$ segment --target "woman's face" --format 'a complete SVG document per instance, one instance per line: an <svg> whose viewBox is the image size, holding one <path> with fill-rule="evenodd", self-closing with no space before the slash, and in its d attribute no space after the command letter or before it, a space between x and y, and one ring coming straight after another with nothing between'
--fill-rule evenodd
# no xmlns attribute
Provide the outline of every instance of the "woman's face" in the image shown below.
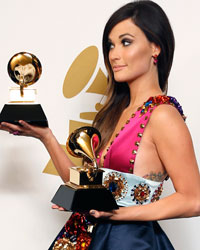
<svg viewBox="0 0 200 250"><path fill-rule="evenodd" d="M142 76L149 73L155 66L153 64L153 60L152 56L155 55L156 46L148 41L145 35L140 28L133 23L131 19L127 19L123 21L114 26L109 35L109 42L110 46L109 55L109 61L113 71L114 77L117 82L126 82L130 83Z"/></svg>

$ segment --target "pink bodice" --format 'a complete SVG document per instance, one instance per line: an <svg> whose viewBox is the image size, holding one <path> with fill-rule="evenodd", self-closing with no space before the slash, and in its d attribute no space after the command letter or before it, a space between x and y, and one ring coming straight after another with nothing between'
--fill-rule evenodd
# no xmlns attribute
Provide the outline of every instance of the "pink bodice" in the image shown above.
<svg viewBox="0 0 200 250"><path fill-rule="evenodd" d="M133 173L134 165L137 153L144 130L154 109L161 104L168 104L173 106L177 108L177 109L185 120L182 109L180 105L174 97L166 96L157 96L155 97L150 97L131 117L122 128L120 132L116 136L114 140L109 147L106 154L104 158L104 168L112 169L115 170L126 173ZM99 155L98 164L101 157L102 150Z"/></svg>

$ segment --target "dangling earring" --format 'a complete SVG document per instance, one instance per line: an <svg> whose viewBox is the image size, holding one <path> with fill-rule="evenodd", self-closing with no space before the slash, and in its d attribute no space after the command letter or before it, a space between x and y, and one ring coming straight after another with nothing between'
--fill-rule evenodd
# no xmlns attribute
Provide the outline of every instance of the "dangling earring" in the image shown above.
<svg viewBox="0 0 200 250"><path fill-rule="evenodd" d="M154 60L153 61L154 65L157 65L158 59L157 60L158 55L154 55L153 58Z"/></svg>

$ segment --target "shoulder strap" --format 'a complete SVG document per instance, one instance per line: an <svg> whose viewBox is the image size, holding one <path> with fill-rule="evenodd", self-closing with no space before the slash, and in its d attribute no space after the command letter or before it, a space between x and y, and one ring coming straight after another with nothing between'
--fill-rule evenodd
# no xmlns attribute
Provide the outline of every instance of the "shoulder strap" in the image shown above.
<svg viewBox="0 0 200 250"><path fill-rule="evenodd" d="M137 126L135 127L132 139L133 140L133 144L131 156L129 163L129 167L131 172L134 167L134 163L135 163L136 156L144 131L145 128L154 109L158 106L162 104L168 104L174 106L179 112L185 121L186 118L184 114L181 106L175 98L170 96L166 96L162 95L163 96L150 97L143 105L143 106L138 109L137 113Z"/></svg>
<svg viewBox="0 0 200 250"><path fill-rule="evenodd" d="M175 107L179 112L185 121L186 118L184 114L183 115L183 111L182 107L176 99L176 98L169 96L161 95L159 96L151 97L143 104L144 105L137 110L140 111L141 115L141 116L146 113L150 110L150 112L152 112L154 107L155 107L161 104L169 104Z"/></svg>

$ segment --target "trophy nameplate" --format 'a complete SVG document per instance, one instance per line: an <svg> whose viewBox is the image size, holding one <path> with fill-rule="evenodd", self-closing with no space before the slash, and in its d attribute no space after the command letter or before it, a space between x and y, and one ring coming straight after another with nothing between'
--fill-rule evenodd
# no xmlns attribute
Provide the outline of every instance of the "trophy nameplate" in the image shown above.
<svg viewBox="0 0 200 250"><path fill-rule="evenodd" d="M84 158L84 162L83 166L73 167L70 168L70 181L60 186L52 200L53 203L65 208L66 210L70 211L74 211L85 212L94 209L101 211L107 211L119 208L111 192L105 188L102 184L103 178L103 170L98 168L95 156L95 150L98 148L101 138L100 134L98 130L92 127L81 127L73 132L68 138L66 146L69 153L75 157Z"/></svg>
<svg viewBox="0 0 200 250"><path fill-rule="evenodd" d="M38 58L32 54L27 52L21 52L14 55L10 60L8 64L8 72L9 76L15 83L19 85L19 87L12 87L9 91L10 98L8 104L5 104L0 114L0 122L7 122L19 125L18 121L23 120L31 124L44 127L48 127L48 122L44 112L40 104L36 103L36 89L30 88L29 86L34 84L40 77L42 72L42 67L40 62Z"/></svg>

